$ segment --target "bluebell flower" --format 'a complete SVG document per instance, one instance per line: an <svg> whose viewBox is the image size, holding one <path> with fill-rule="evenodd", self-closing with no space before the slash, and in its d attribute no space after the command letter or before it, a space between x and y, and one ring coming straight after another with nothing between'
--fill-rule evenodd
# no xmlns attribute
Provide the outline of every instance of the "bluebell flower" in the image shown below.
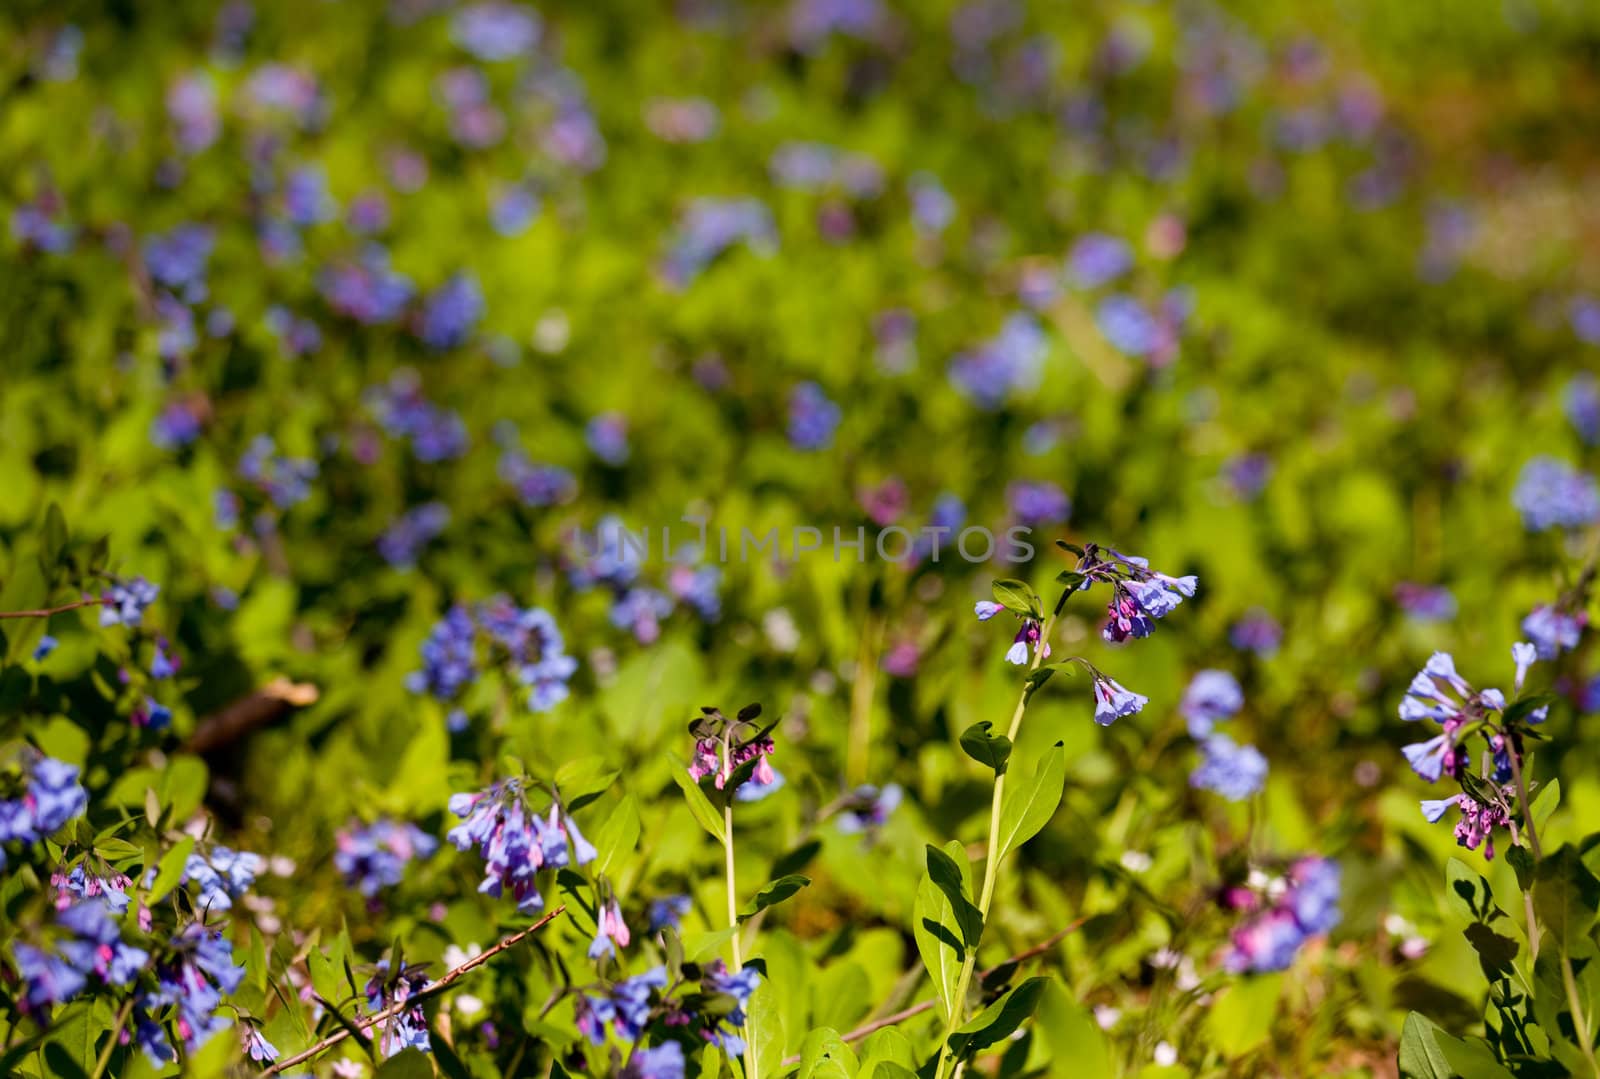
<svg viewBox="0 0 1600 1079"><path fill-rule="evenodd" d="M835 820L839 831L846 834L870 833L880 829L888 820L903 799L903 790L898 784L890 783L880 788L870 785L859 786L852 794L850 807L840 812Z"/></svg>
<svg viewBox="0 0 1600 1079"><path fill-rule="evenodd" d="M725 251L740 243L759 253L769 252L776 244L776 231L771 214L765 205L755 198L727 199L700 198L691 202L684 215L663 266L663 274L669 284L681 288L689 284Z"/></svg>
<svg viewBox="0 0 1600 1079"><path fill-rule="evenodd" d="M1064 523L1071 515L1072 501L1058 485L1044 481L1017 481L1007 486L1007 499L1011 515L1022 525L1030 528L1042 527Z"/></svg>
<svg viewBox="0 0 1600 1079"><path fill-rule="evenodd" d="M673 566L668 575L668 588L671 594L692 609L706 622L714 622L719 619L721 611L720 588L722 575L719 566L707 565L696 567L679 564Z"/></svg>
<svg viewBox="0 0 1600 1079"><path fill-rule="evenodd" d="M591 451L605 463L618 468L628 460L630 449L628 441L626 420L621 414L612 412L599 415L593 418L586 427L586 441Z"/></svg>
<svg viewBox="0 0 1600 1079"><path fill-rule="evenodd" d="M1520 473L1513 494L1513 504L1522 515L1525 527L1533 533L1553 528L1576 529L1600 521L1600 488L1593 477L1574 468L1565 462L1549 456L1536 456L1526 463Z"/></svg>
<svg viewBox="0 0 1600 1079"><path fill-rule="evenodd" d="M1440 586L1428 586L1406 581L1396 585L1393 593L1396 600L1409 617L1422 622L1444 621L1454 617L1457 609L1456 601L1448 588Z"/></svg>
<svg viewBox="0 0 1600 1079"><path fill-rule="evenodd" d="M19 941L13 944L12 950L18 973L25 985L20 1003L27 1009L38 1009L59 1004L71 999L87 987L87 976L59 956Z"/></svg>
<svg viewBox="0 0 1600 1079"><path fill-rule="evenodd" d="M481 290L475 278L468 273L458 273L428 296L417 321L416 332L419 338L432 349L443 351L461 346L467 342L484 313L484 302Z"/></svg>
<svg viewBox="0 0 1600 1079"><path fill-rule="evenodd" d="M167 404L152 423L150 431L151 442L158 448L171 451L189 445L197 439L201 431L200 413L191 400L179 399Z"/></svg>
<svg viewBox="0 0 1600 1079"><path fill-rule="evenodd" d="M1208 669L1197 672L1189 682L1180 704L1180 711L1186 720L1191 737L1198 739L1211 734L1214 724L1232 717L1244 706L1243 693L1238 681L1231 673L1222 670Z"/></svg>
<svg viewBox="0 0 1600 1079"><path fill-rule="evenodd" d="M490 211L491 225L500 236L510 237L522 234L540 211L540 199L527 185L517 184L502 189L492 201Z"/></svg>
<svg viewBox="0 0 1600 1079"><path fill-rule="evenodd" d="M208 226L188 224L175 228L168 233L152 236L146 240L143 250L145 267L154 281L180 295L191 303L204 298L206 269L214 244L214 231Z"/></svg>
<svg viewBox="0 0 1600 1079"><path fill-rule="evenodd" d="M1562 651L1576 648L1587 620L1587 612L1570 613L1552 605L1541 605L1528 614L1521 623L1521 629L1535 648L1538 658L1547 661L1554 660Z"/></svg>
<svg viewBox="0 0 1600 1079"><path fill-rule="evenodd" d="M732 1058L743 1054L744 1040L730 1030L723 1029L723 1024L735 1029L745 1026L750 998L759 984L760 974L755 967L745 967L736 973L729 972L719 958L704 968L701 984L704 990L727 995L733 999L734 1006L706 1031L707 1040L718 1045Z"/></svg>
<svg viewBox="0 0 1600 1079"><path fill-rule="evenodd" d="M1048 338L1037 319L1025 312L1016 312L1008 317L995 337L973 349L957 354L949 365L947 374L955 388L979 407L991 411L998 409L1013 393L1032 389L1038 384L1048 350Z"/></svg>
<svg viewBox="0 0 1600 1079"><path fill-rule="evenodd" d="M1139 300L1124 294L1115 294L1104 298L1096 308L1096 323L1108 342L1120 352L1133 357L1146 357L1155 352L1161 343L1161 328L1156 318Z"/></svg>
<svg viewBox="0 0 1600 1079"><path fill-rule="evenodd" d="M1103 233L1088 233L1078 239L1067 256L1067 277L1077 288L1092 289L1107 284L1126 273L1133 267L1132 250L1125 240Z"/></svg>
<svg viewBox="0 0 1600 1079"><path fill-rule="evenodd" d="M1190 774L1189 782L1192 787L1209 790L1222 795L1231 801L1240 801L1260 791L1265 782L1269 766L1265 758L1254 746L1238 745L1225 735L1213 734L1201 740L1202 763Z"/></svg>
<svg viewBox="0 0 1600 1079"><path fill-rule="evenodd" d="M271 1063L279 1057L279 1050L268 1041L257 1027L250 1023L243 1026L244 1050L251 1061L258 1063Z"/></svg>
<svg viewBox="0 0 1600 1079"><path fill-rule="evenodd" d="M196 884L198 891L196 903L200 909L210 912L226 911L249 890L265 864L260 855L246 851L236 851L220 844L212 847L209 852L193 851L186 861L182 878L183 882Z"/></svg>
<svg viewBox="0 0 1600 1079"><path fill-rule="evenodd" d="M530 54L540 38L541 27L536 13L518 5L500 2L475 3L456 12L451 25L452 40L481 61L494 62L512 59Z"/></svg>
<svg viewBox="0 0 1600 1079"><path fill-rule="evenodd" d="M102 605L100 609L99 624L103 627L121 624L134 629L141 625L145 611L156 600L161 586L150 583L142 577L135 577L127 580L114 582L102 595Z"/></svg>
<svg viewBox="0 0 1600 1079"><path fill-rule="evenodd" d="M830 447L842 416L839 406L829 399L818 384L809 381L798 384L790 393L788 405L788 436L792 445L801 450L820 450Z"/></svg>
<svg viewBox="0 0 1600 1079"><path fill-rule="evenodd" d="M1093 689L1096 706L1094 716L1095 722L1103 726L1108 726L1120 718L1139 713L1148 702L1148 698L1127 689L1108 677L1102 675L1095 677Z"/></svg>
<svg viewBox="0 0 1600 1079"><path fill-rule="evenodd" d="M927 173L915 173L908 182L908 194L910 199L912 221L919 231L929 234L940 234L953 222L958 208L954 200L937 178Z"/></svg>
<svg viewBox="0 0 1600 1079"><path fill-rule="evenodd" d="M685 1060L682 1047L677 1041L667 1041L653 1048L635 1047L623 1066L621 1073L623 1079L685 1079Z"/></svg>
<svg viewBox="0 0 1600 1079"><path fill-rule="evenodd" d="M72 249L77 230L57 218L57 209L43 200L35 203L18 206L13 212L11 220L12 235L22 244L49 253L62 253Z"/></svg>
<svg viewBox="0 0 1600 1079"><path fill-rule="evenodd" d="M631 940L631 935L616 900L614 896L599 906L595 936L587 952L588 959L596 960L604 956L616 958L616 947L627 947Z"/></svg>
<svg viewBox="0 0 1600 1079"><path fill-rule="evenodd" d="M1247 613L1230 627L1229 638L1234 647L1242 651L1252 652L1263 657L1270 657L1276 654L1282 641L1282 627L1265 610L1255 609Z"/></svg>
<svg viewBox="0 0 1600 1079"><path fill-rule="evenodd" d="M612 625L619 629L628 629L639 643L648 645L654 642L660 635L660 622L670 615L674 606L671 597L655 589L644 587L633 587L613 602L609 616Z"/></svg>
<svg viewBox="0 0 1600 1079"><path fill-rule="evenodd" d="M1573 377L1567 384L1563 392L1563 403L1567 418L1583 443L1588 446L1600 445L1600 381L1593 375L1585 373Z"/></svg>
<svg viewBox="0 0 1600 1079"><path fill-rule="evenodd" d="M674 894L653 900L648 910L647 933L653 935L667 928L677 929L681 924L682 918L687 915L692 908L692 900L688 895Z"/></svg>
<svg viewBox="0 0 1600 1079"><path fill-rule="evenodd" d="M248 446L239 463L239 475L254 484L280 509L287 509L304 501L310 494L310 485L320 472L315 461L304 458L292 458L278 453L275 441L270 435L263 434L255 437Z"/></svg>
<svg viewBox="0 0 1600 1079"><path fill-rule="evenodd" d="M34 661L42 661L54 651L59 643L56 638L48 634L43 634L33 650L32 657Z"/></svg>
<svg viewBox="0 0 1600 1079"><path fill-rule="evenodd" d="M336 837L334 864L347 883L369 898L401 882L405 868L412 860L429 858L438 847L437 840L410 823L380 819L369 825L357 825L340 831Z"/></svg>
<svg viewBox="0 0 1600 1079"><path fill-rule="evenodd" d="M78 781L79 771L77 767L49 757L40 757L31 764L25 793L18 799L0 800L0 844L13 841L32 843L53 835L71 820L82 814L87 807L87 794Z"/></svg>
<svg viewBox="0 0 1600 1079"><path fill-rule="evenodd" d="M296 169L289 174L284 185L284 202L287 215L290 221L298 227L307 227L333 220L338 215L338 206L328 191L326 174L320 165L310 165Z"/></svg>
<svg viewBox="0 0 1600 1079"><path fill-rule="evenodd" d="M380 554L388 564L397 568L408 569L415 565L419 553L449 525L450 515L448 508L441 502L429 502L409 510L386 529L379 539L378 548Z"/></svg>
<svg viewBox="0 0 1600 1079"><path fill-rule="evenodd" d="M366 986L366 1000L369 1010L375 1013L401 1005L412 999L428 985L428 978L419 968L407 968L392 979L388 977L389 965L387 960L379 960L378 971ZM404 1009L380 1026L379 1046L385 1057L392 1057L408 1048L430 1053L432 1048L427 1019L421 1002Z"/></svg>
<svg viewBox="0 0 1600 1079"><path fill-rule="evenodd" d="M67 873L56 872L52 874L51 885L57 889L56 904L57 910L65 910L76 902L93 900L103 904L110 913L119 916L126 912L130 902L127 889L131 883L130 877L119 874L103 877L94 876L87 872L83 863L78 863Z"/></svg>
<svg viewBox="0 0 1600 1079"><path fill-rule="evenodd" d="M1527 671L1538 658L1536 646L1528 642L1519 642L1512 645L1511 653L1515 666L1514 687L1515 691L1520 692L1523 686Z"/></svg>
<svg viewBox="0 0 1600 1079"><path fill-rule="evenodd" d="M1285 886L1268 908L1253 915L1232 933L1230 948L1224 959L1224 967L1232 973L1277 971L1288 968L1303 945L1311 938L1331 931L1340 921L1339 901L1341 890L1340 872L1336 862L1308 856L1292 866L1284 881Z"/></svg>
<svg viewBox="0 0 1600 1079"><path fill-rule="evenodd" d="M391 268L389 254L381 245L373 243L364 249L358 261L335 264L324 270L318 277L319 289L329 306L336 312L366 325L384 325L398 322L416 292L412 280Z"/></svg>

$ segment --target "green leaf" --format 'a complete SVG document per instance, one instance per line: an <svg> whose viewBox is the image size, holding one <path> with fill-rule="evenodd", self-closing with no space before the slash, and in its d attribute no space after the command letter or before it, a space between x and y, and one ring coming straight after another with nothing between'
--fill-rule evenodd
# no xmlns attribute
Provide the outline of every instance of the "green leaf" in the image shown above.
<svg viewBox="0 0 1600 1079"><path fill-rule="evenodd" d="M1029 840L1045 827L1059 806L1065 787L1065 757L1063 744L1059 741L1045 753L1030 784L1007 787L1002 802L997 863L1011 851Z"/></svg>
<svg viewBox="0 0 1600 1079"><path fill-rule="evenodd" d="M53 1079L88 1079L88 1072L75 1061L70 1053L60 1043L52 1042L44 1046L43 1055L45 1062L50 1068L50 1073Z"/></svg>
<svg viewBox="0 0 1600 1079"><path fill-rule="evenodd" d="M1282 975L1270 974L1238 979L1216 996L1205 1019L1205 1028L1211 1042L1229 1060L1245 1055L1265 1042L1270 1034L1277 1010L1283 984Z"/></svg>
<svg viewBox="0 0 1600 1079"><path fill-rule="evenodd" d="M620 864L620 859L637 847L641 831L641 818L636 797L630 793L622 801L610 814L596 837L597 861L596 872L614 872L614 866Z"/></svg>
<svg viewBox="0 0 1600 1079"><path fill-rule="evenodd" d="M1576 849L1567 843L1552 854L1548 854L1536 865L1533 895L1535 909L1541 922L1565 947L1574 942L1593 925L1600 902L1600 881L1585 865Z"/></svg>
<svg viewBox="0 0 1600 1079"><path fill-rule="evenodd" d="M1070 1076L1074 1079L1114 1079L1119 1072L1113 1063L1106 1036L1088 1009L1078 1002L1059 980L1051 978L1035 1009L1034 1033L1048 1053L1051 1076Z"/></svg>
<svg viewBox="0 0 1600 1079"><path fill-rule="evenodd" d="M1535 828L1543 829L1547 821L1559 806L1561 798L1561 789L1559 779L1552 779L1541 787L1532 797L1529 812Z"/></svg>
<svg viewBox="0 0 1600 1079"><path fill-rule="evenodd" d="M682 943L683 953L689 962L700 962L717 952L731 939L735 931L733 927L725 927L717 930L685 936Z"/></svg>
<svg viewBox="0 0 1600 1079"><path fill-rule="evenodd" d="M1399 1079L1513 1079L1512 1073L1497 1063L1488 1047L1479 1042L1470 1043L1451 1036L1414 1010L1408 1015L1403 1028L1398 1061Z"/></svg>
<svg viewBox="0 0 1600 1079"><path fill-rule="evenodd" d="M1535 864L1531 853L1524 847L1520 845L1512 845L1506 854L1506 861L1514 870L1517 880L1519 889L1525 892L1531 888L1535 873Z"/></svg>
<svg viewBox="0 0 1600 1079"><path fill-rule="evenodd" d="M195 839L191 836L184 836L170 849L163 855L159 863L156 876L147 894L153 902L166 897L181 881L186 863L195 846Z"/></svg>
<svg viewBox="0 0 1600 1079"><path fill-rule="evenodd" d="M835 1030L824 1027L811 1031L802 1045L800 1065L794 1079L854 1079L859 1069L859 1063L854 1053Z"/></svg>
<svg viewBox="0 0 1600 1079"><path fill-rule="evenodd" d="M672 766L672 777L682 791L692 814L701 827L719 843L725 842L722 816L689 773L686 764L674 754L668 753Z"/></svg>
<svg viewBox="0 0 1600 1079"><path fill-rule="evenodd" d="M1025 703L1030 702L1033 695L1057 673L1066 673L1071 674L1075 664L1063 663L1044 664L1032 670L1027 676L1024 695Z"/></svg>
<svg viewBox="0 0 1600 1079"><path fill-rule="evenodd" d="M1036 976L1022 983L992 1003L977 1016L953 1032L947 1042L952 1053L958 1058L977 1053L1010 1037L1033 1013L1048 982L1048 977Z"/></svg>
<svg viewBox="0 0 1600 1079"><path fill-rule="evenodd" d="M1040 621L1044 620L1040 598L1027 583L1016 579L1001 579L993 582L992 589L994 600L1013 613Z"/></svg>
<svg viewBox="0 0 1600 1079"><path fill-rule="evenodd" d="M969 757L991 769L997 775L1003 775L1012 750L1012 742L1007 736L991 734L993 723L986 720L977 723L967 729L960 737L960 745Z"/></svg>
<svg viewBox="0 0 1600 1079"><path fill-rule="evenodd" d="M1056 546L1081 558L1086 554L1082 547L1058 539L1054 541Z"/></svg>
<svg viewBox="0 0 1600 1079"><path fill-rule="evenodd" d="M416 1049L406 1049L382 1063L375 1073L375 1079L433 1079L434 1071L429 1056Z"/></svg>
<svg viewBox="0 0 1600 1079"><path fill-rule="evenodd" d="M1507 707L1502 715L1502 722L1508 725L1521 720L1537 709L1550 706L1558 702L1560 698L1554 694L1544 693L1521 698Z"/></svg>
<svg viewBox="0 0 1600 1079"><path fill-rule="evenodd" d="M932 880L930 876L925 875L920 882L913 913L913 936L920 955L933 983L941 1015L947 1022L954 1009L953 1004L965 953L951 903L946 895Z"/></svg>
<svg viewBox="0 0 1600 1079"><path fill-rule="evenodd" d="M1457 914L1465 920L1486 923L1496 918L1504 916L1504 912L1496 905L1491 887L1485 878L1458 858L1450 857L1447 861L1446 870L1447 888L1445 897Z"/></svg>
<svg viewBox="0 0 1600 1079"><path fill-rule="evenodd" d="M954 856L930 844L926 846L926 861L929 877L937 888L944 894L950 905L962 939L968 949L977 948L984 926L982 914L972 901L966 877ZM963 850L959 855L964 861L966 856Z"/></svg>
<svg viewBox="0 0 1600 1079"><path fill-rule="evenodd" d="M574 811L591 802L611 786L619 774L617 770L608 767L603 757L590 756L569 761L561 766L555 774L554 782L567 809Z"/></svg>
<svg viewBox="0 0 1600 1079"><path fill-rule="evenodd" d="M739 916L739 921L743 922L768 908L783 902L797 893L811 883L810 878L796 874L790 874L774 881L758 893L752 901Z"/></svg>
<svg viewBox="0 0 1600 1079"><path fill-rule="evenodd" d="M44 576L48 580L52 579L60 563L61 556L68 541L68 529L60 507L57 503L51 502L47 509L39 540L39 563Z"/></svg>

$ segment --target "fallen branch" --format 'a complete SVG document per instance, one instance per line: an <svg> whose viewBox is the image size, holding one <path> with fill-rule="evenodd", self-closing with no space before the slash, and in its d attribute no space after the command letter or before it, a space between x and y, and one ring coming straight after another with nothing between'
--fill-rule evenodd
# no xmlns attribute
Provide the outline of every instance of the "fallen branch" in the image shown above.
<svg viewBox="0 0 1600 1079"><path fill-rule="evenodd" d="M294 682L280 676L257 690L229 704L219 711L200 720L186 747L190 752L205 753L238 740L256 728L265 725L292 707L306 707L318 699L320 690L314 685Z"/></svg>
<svg viewBox="0 0 1600 1079"><path fill-rule="evenodd" d="M449 971L407 999L371 1015L351 1020L348 1028L338 1030L301 1052L272 1064L261 1073L262 1077L273 1076L313 1058L349 1037L352 1029L365 1032L413 1008L422 1001L442 992L468 973L518 944L564 913L564 906L558 906L532 925L508 937Z"/></svg>
<svg viewBox="0 0 1600 1079"><path fill-rule="evenodd" d="M849 1043L861 1040L881 1029L898 1024L932 1009L938 1002L934 999L929 999L860 1026L842 1035L842 1041ZM1088 919L1079 918L1044 941L1027 949L980 973L981 980L1008 966L1019 964L1046 952L1067 936L1082 926ZM801 1057L796 1055L783 1059L782 1066L786 1067L800 1063Z"/></svg>
<svg viewBox="0 0 1600 1079"><path fill-rule="evenodd" d="M102 606L106 601L101 598L87 598L52 608L36 609L13 611L0 611L0 619L47 618L57 614L89 606Z"/></svg>

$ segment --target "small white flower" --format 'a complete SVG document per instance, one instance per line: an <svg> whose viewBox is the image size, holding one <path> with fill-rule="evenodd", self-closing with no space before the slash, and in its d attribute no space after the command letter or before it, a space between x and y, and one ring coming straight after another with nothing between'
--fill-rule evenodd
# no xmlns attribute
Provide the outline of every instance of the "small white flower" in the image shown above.
<svg viewBox="0 0 1600 1079"><path fill-rule="evenodd" d="M482 952L482 946L475 942L469 942L464 949L454 944L448 945L443 954L442 959L446 969L455 969Z"/></svg>
<svg viewBox="0 0 1600 1079"><path fill-rule="evenodd" d="M468 993L460 993L454 997L454 1008L465 1018L469 1018L485 1011L485 1005L481 999Z"/></svg>
<svg viewBox="0 0 1600 1079"><path fill-rule="evenodd" d="M1178 1054L1176 1049L1166 1041L1162 1041L1155 1047L1153 1059L1156 1064L1163 1067L1170 1067L1178 1061Z"/></svg>
<svg viewBox="0 0 1600 1079"><path fill-rule="evenodd" d="M772 647L779 652L787 653L792 652L797 648L800 641L800 634L792 614L786 608L780 607L767 612L762 621L763 629Z"/></svg>
<svg viewBox="0 0 1600 1079"><path fill-rule="evenodd" d="M1120 1020L1122 1013L1120 1009L1109 1005L1096 1005L1093 1010L1094 1017L1097 1024L1102 1030L1110 1030Z"/></svg>
<svg viewBox="0 0 1600 1079"><path fill-rule="evenodd" d="M366 1068L361 1062L353 1060L338 1060L332 1066L332 1073L342 1079L361 1079L366 1073Z"/></svg>
<svg viewBox="0 0 1600 1079"><path fill-rule="evenodd" d="M1134 850L1128 850L1121 855L1120 862L1122 867L1133 873L1142 873L1148 870L1153 864L1153 858L1146 852Z"/></svg>

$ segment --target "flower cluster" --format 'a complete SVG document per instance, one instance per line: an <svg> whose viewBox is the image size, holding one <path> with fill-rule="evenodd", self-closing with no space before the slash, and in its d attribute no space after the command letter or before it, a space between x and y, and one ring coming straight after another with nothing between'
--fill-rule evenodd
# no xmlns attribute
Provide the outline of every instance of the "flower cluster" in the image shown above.
<svg viewBox="0 0 1600 1079"><path fill-rule="evenodd" d="M1569 611L1558 605L1541 605L1529 613L1521 623L1521 629L1535 649L1538 659L1546 661L1555 659L1562 651L1576 648L1587 621L1587 613L1583 611Z"/></svg>
<svg viewBox="0 0 1600 1079"><path fill-rule="evenodd" d="M231 943L218 931L195 923L178 933L170 942L171 956L156 967L156 986L140 994L133 1012L134 1038L152 1062L158 1066L175 1058L164 1017L170 1012L186 1053L192 1054L217 1033L233 1024L219 1013L222 997L237 992L243 980L246 968L234 962Z"/></svg>
<svg viewBox="0 0 1600 1079"><path fill-rule="evenodd" d="M1229 889L1226 898L1229 905L1250 915L1233 933L1230 947L1224 958L1225 969L1235 973L1285 970L1308 939L1330 932L1340 921L1341 872L1337 862L1317 857L1306 857L1295 863L1283 877L1273 878L1253 872L1249 887Z"/></svg>
<svg viewBox="0 0 1600 1079"><path fill-rule="evenodd" d="M1083 578L1081 589L1096 581L1111 584L1112 597L1108 604L1108 621L1101 631L1104 640L1114 643L1149 636L1154 630L1154 622L1172 612L1184 599L1194 596L1198 579L1192 575L1176 577L1150 570L1148 560L1138 556L1130 556L1091 544L1085 548L1076 570Z"/></svg>
<svg viewBox="0 0 1600 1079"><path fill-rule="evenodd" d="M468 686L477 679L485 665L506 667L528 691L528 705L534 712L548 711L567 697L567 684L577 667L577 661L565 652L564 640L551 614L540 608L519 608L506 596L497 596L471 609L458 603L436 624L421 649L423 668L407 677L407 688L414 693L426 693L447 704L458 702ZM465 729L467 715L458 708L452 712L451 729Z"/></svg>
<svg viewBox="0 0 1600 1079"><path fill-rule="evenodd" d="M257 854L246 851L235 851L225 846L215 845L207 852L196 850L190 854L185 864L182 881L197 885L196 907L203 912L219 912L231 909L234 901L242 897L250 888L264 867L264 860Z"/></svg>
<svg viewBox="0 0 1600 1079"><path fill-rule="evenodd" d="M1553 528L1576 529L1600 520L1600 487L1592 477L1555 458L1540 455L1529 460L1522 469L1513 492L1513 503L1522 516L1526 528L1534 533Z"/></svg>
<svg viewBox="0 0 1600 1079"><path fill-rule="evenodd" d="M757 730L753 722L761 713L760 705L749 705L731 721L716 708L705 708L689 728L696 740L687 771L696 782L710 776L715 790L731 793L737 801L747 802L760 800L784 786L784 776L771 766L769 758L775 750L775 743L769 734L771 726Z"/></svg>
<svg viewBox="0 0 1600 1079"><path fill-rule="evenodd" d="M382 890L400 884L406 866L414 859L427 859L437 850L438 840L412 824L382 819L367 825L354 825L338 832L333 862L346 882L370 899Z"/></svg>
<svg viewBox="0 0 1600 1079"><path fill-rule="evenodd" d="M12 951L25 986L22 1004L31 1011L67 1001L86 989L92 980L107 986L124 987L131 983L150 960L149 952L122 941L121 932L106 903L92 901L78 902L59 912L56 922L71 935L57 942L54 952L18 941Z"/></svg>
<svg viewBox="0 0 1600 1079"><path fill-rule="evenodd" d="M404 1005L428 986L428 979L421 967L408 967L390 976L388 960L381 960L377 965L377 972L369 981L365 989L367 1007L375 1013ZM379 1045L385 1057L391 1057L408 1048L428 1052L432 1050L427 1021L422 1005L419 1000L379 1025Z"/></svg>
<svg viewBox="0 0 1600 1079"><path fill-rule="evenodd" d="M540 869L589 864L598 854L559 802L551 804L547 820L531 811L527 803L527 782L516 778L499 782L480 792L454 794L448 808L463 821L448 832L446 839L461 852L476 847L485 862L485 876L478 891L496 898L509 891L521 913L532 913L542 909L544 902L535 878Z"/></svg>
<svg viewBox="0 0 1600 1079"><path fill-rule="evenodd" d="M718 1046L732 1058L744 1053L745 1043L737 1031L745 1025L750 998L760 982L760 972L751 966L732 973L721 960L715 960L700 970L698 991L674 995L682 983L670 982L665 967L658 967L615 983L603 991L583 993L577 1000L577 1023L579 1031L595 1046L604 1045L609 1030L624 1042L634 1043L632 1059L623 1074L666 1077L681 1076L682 1046L668 1040L649 1050L638 1044L656 1019L660 1029Z"/></svg>
<svg viewBox="0 0 1600 1079"><path fill-rule="evenodd" d="M890 783L881 788L870 785L860 786L850 795L845 808L840 811L836 819L838 829L844 834L874 833L883 827L903 799L903 790L898 784Z"/></svg>
<svg viewBox="0 0 1600 1079"><path fill-rule="evenodd" d="M1429 720L1440 723L1442 733L1426 741L1405 746L1403 751L1414 772L1433 783L1445 775L1462 782L1463 792L1447 798L1422 801L1422 813L1430 823L1439 821L1452 805L1461 811L1455 834L1459 844L1468 849L1483 848L1486 859L1494 858L1493 829L1510 825L1510 807L1517 791L1510 784L1520 771L1526 724L1540 724L1547 716L1548 704L1511 710L1500 689L1474 690L1456 671L1451 655L1436 652L1412 681L1400 706L1400 718L1409 721ZM1474 732L1482 736L1493 766L1482 780L1469 773L1470 757L1464 743ZM1520 694L1529 668L1537 661L1537 651L1531 643L1520 642L1511 648L1515 666L1514 691Z"/></svg>
<svg viewBox="0 0 1600 1079"><path fill-rule="evenodd" d="M275 440L270 435L262 434L253 440L240 460L238 470L241 477L261 490L277 508L287 509L305 500L310 495L310 484L319 474L318 465L312 459L288 457L277 452Z"/></svg>
<svg viewBox="0 0 1600 1079"><path fill-rule="evenodd" d="M141 576L126 580L114 582L102 595L99 622L102 627L122 624L134 629L140 626L147 608L156 600L161 586L151 583Z"/></svg>
<svg viewBox="0 0 1600 1079"><path fill-rule="evenodd" d="M1268 770L1267 760L1254 746L1236 744L1229 736L1214 731L1215 724L1230 718L1243 707L1243 693L1235 676L1220 670L1201 670L1191 680L1180 705L1190 734L1200 745L1202 762L1190 775L1190 786L1210 790L1236 802L1258 792L1264 784Z"/></svg>
<svg viewBox="0 0 1600 1079"><path fill-rule="evenodd" d="M687 286L724 252L741 242L756 252L769 252L776 244L776 230L771 213L761 201L753 198L731 199L698 198L688 206L663 266L663 275L671 285L681 288Z"/></svg>
<svg viewBox="0 0 1600 1079"><path fill-rule="evenodd" d="M0 799L0 870L7 866L5 844L12 843L32 844L56 833L67 823L84 812L87 806L87 793L78 781L79 768L47 756L33 760L19 797Z"/></svg>
<svg viewBox="0 0 1600 1079"><path fill-rule="evenodd" d="M1038 659L1048 658L1051 653L1049 642L1043 639L1043 623L1030 615L1018 615L1021 624L1005 657L1007 661L1015 665L1027 664L1030 647ZM1007 608L1003 604L993 601L976 601L973 612L980 621L987 621Z"/></svg>
<svg viewBox="0 0 1600 1079"><path fill-rule="evenodd" d="M385 385L371 387L363 394L363 402L385 432L391 437L407 441L417 460L427 464L458 458L467 450L468 438L464 423L456 413L432 404L423 394L420 378L415 371L408 368L397 371Z"/></svg>

